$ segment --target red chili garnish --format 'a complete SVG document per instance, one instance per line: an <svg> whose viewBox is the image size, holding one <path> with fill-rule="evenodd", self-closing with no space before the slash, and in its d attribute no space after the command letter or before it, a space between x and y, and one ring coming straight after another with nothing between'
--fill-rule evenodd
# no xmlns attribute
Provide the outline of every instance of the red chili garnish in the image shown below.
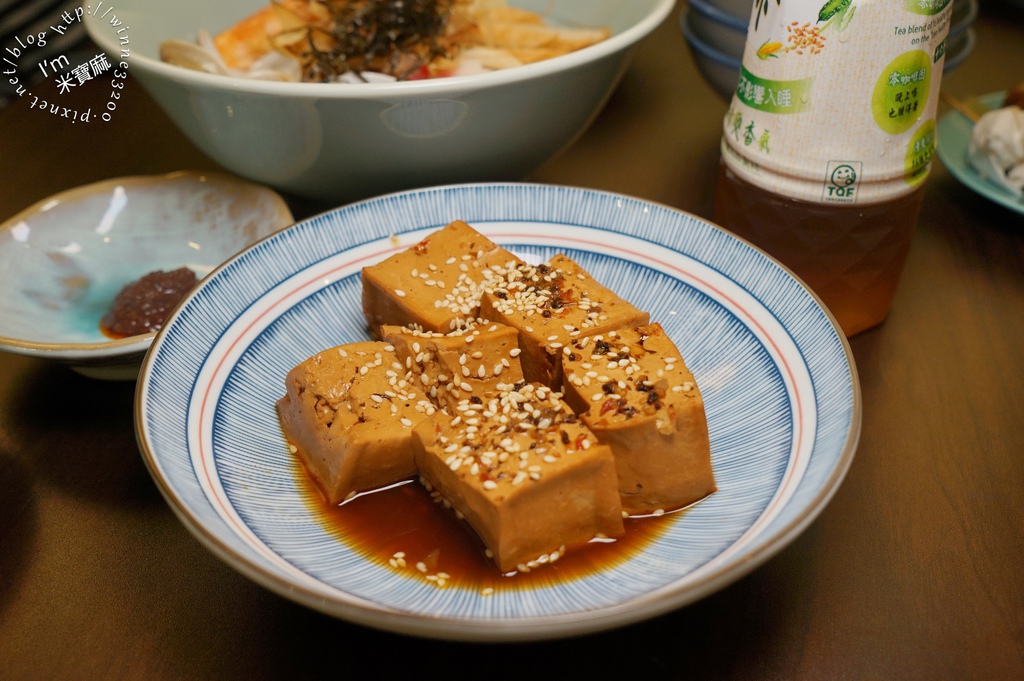
<svg viewBox="0 0 1024 681"><path fill-rule="evenodd" d="M431 76L430 71L427 65L422 65L408 76L406 80L414 80L429 79Z"/></svg>
<svg viewBox="0 0 1024 681"><path fill-rule="evenodd" d="M618 399L608 399L603 403L600 411L600 415L603 416L608 412L617 409L618 405Z"/></svg>
<svg viewBox="0 0 1024 681"><path fill-rule="evenodd" d="M577 450L582 449L582 443L586 438L586 434L581 433L576 436L573 442L573 448Z"/></svg>
<svg viewBox="0 0 1024 681"><path fill-rule="evenodd" d="M424 239L415 246L414 245L413 250L416 254L423 255L427 253L429 246L429 239Z"/></svg>

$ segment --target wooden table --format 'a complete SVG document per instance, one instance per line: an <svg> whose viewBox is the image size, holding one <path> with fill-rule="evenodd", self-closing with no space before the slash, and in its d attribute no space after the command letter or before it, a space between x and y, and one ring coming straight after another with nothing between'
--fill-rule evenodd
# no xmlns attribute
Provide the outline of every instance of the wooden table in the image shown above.
<svg viewBox="0 0 1024 681"><path fill-rule="evenodd" d="M693 605L632 627L558 642L507 646L442 643L377 632L324 616L258 587L203 549L174 517L141 462L133 430L133 384L92 381L57 366L19 356L0 354L0 677L10 679L177 678L251 679L321 675L412 678L454 670L479 678L561 677L601 678L1024 679L1024 218L971 193L935 163L916 237L889 322L851 340L863 388L864 417L861 444L845 483L816 522L784 551L741 581ZM700 79L672 18L646 42L608 107L577 145L528 179L614 190L709 216L724 104ZM136 83L130 83L114 124L106 128L61 125L20 101L0 115L0 218L64 188L119 175L214 167L173 128ZM978 46L969 61L945 80L946 89L961 98L997 90L1024 77L1024 17L985 6L977 22ZM319 207L295 201L295 214L305 216Z"/></svg>

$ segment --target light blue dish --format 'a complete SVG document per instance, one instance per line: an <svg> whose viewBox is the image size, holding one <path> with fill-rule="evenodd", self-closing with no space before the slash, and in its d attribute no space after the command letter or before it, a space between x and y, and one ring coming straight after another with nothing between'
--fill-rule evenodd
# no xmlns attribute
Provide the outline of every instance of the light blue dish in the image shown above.
<svg viewBox="0 0 1024 681"><path fill-rule="evenodd" d="M968 152L974 124L966 116L952 109L940 118L937 127L937 143L936 152L943 164L956 179L980 195L1003 206L1024 215L1024 200L981 176L969 161ZM1001 107L1006 95L1005 91L979 96L978 101L990 110Z"/></svg>
<svg viewBox="0 0 1024 681"><path fill-rule="evenodd" d="M151 271L190 267L200 278L241 249L294 222L285 202L273 191L220 173L179 172L166 175L116 178L68 190L38 202L0 225L0 350L65 362L86 375L102 378L134 378L155 333L112 341L101 332L99 323L121 288Z"/></svg>
<svg viewBox="0 0 1024 681"><path fill-rule="evenodd" d="M185 301L157 337L141 372L136 407L137 433L145 461L172 509L207 548L244 574L273 591L325 613L377 628L430 637L470 640L524 640L574 635L627 624L688 604L747 574L792 541L823 509L840 484L855 454L861 419L860 391L849 346L832 318L809 291L765 254L700 218L631 197L583 189L525 184L481 184L440 187L395 194L340 208L305 221L253 247L216 271ZM361 307L360 269L412 244L454 219L463 219L508 248L534 262L562 251L663 325L696 376L705 399L718 492L682 514L665 515L665 533L632 558L587 577L524 589L510 579L490 597L461 586L455 574L444 589L361 555L329 531L309 509L299 482L300 468L282 436L273 405L283 393L286 372L323 348L368 338Z"/></svg>

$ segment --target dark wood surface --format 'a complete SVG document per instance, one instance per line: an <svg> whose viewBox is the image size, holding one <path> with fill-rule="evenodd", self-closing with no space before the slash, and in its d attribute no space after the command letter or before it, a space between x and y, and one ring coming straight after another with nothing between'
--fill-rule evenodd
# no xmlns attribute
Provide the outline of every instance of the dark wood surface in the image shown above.
<svg viewBox="0 0 1024 681"><path fill-rule="evenodd" d="M819 518L785 550L747 577L691 606L635 626L565 641L511 645L474 645L436 642L378 632L323 616L259 587L204 550L181 525L161 497L139 456L133 430L133 384L92 381L58 366L19 356L0 354L0 678L11 679L139 678L416 677L452 670L478 678L576 677L784 679L1024 679L1024 217L976 196L935 163L915 240L889 321L851 341L862 384L864 413L861 445L845 482ZM576 145L527 179L626 192L708 217L714 189L720 122L727 106L701 81L672 18L644 43L609 106ZM176 131L136 83L131 83L113 124L104 128L62 125L20 101L0 114L0 219L64 188L114 176L214 166ZM1001 89L1024 78L1024 17L983 3L975 52L943 85L961 99ZM293 200L297 217L327 207Z"/></svg>

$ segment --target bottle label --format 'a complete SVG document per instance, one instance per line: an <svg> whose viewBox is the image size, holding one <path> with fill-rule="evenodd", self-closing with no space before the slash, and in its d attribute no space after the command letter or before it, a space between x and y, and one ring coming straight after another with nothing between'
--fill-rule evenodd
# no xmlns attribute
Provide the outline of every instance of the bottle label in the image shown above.
<svg viewBox="0 0 1024 681"><path fill-rule="evenodd" d="M935 117L952 4L949 0L754 0L738 86L723 124L722 150L724 162L743 179L774 193L801 200L822 203L873 203L896 198L913 190L926 178L935 145Z"/></svg>

